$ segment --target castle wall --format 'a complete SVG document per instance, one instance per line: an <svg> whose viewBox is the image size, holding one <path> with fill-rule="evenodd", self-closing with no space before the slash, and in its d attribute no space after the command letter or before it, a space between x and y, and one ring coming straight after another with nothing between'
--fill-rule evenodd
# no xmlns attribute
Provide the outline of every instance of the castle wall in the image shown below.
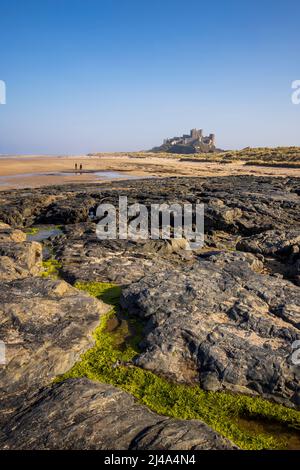
<svg viewBox="0 0 300 470"><path fill-rule="evenodd" d="M170 146L183 145L192 146L196 149L200 151L207 152L215 148L215 134L209 134L209 136L203 136L203 129L191 129L190 134L184 134L180 137L175 137L164 140L163 145L172 145Z"/></svg>

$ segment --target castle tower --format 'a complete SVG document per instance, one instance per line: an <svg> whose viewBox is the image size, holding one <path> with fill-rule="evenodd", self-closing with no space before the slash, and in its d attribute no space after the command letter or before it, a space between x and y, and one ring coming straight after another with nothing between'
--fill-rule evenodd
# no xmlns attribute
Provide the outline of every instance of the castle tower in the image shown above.
<svg viewBox="0 0 300 470"><path fill-rule="evenodd" d="M209 137L211 145L215 146L215 134L209 134Z"/></svg>
<svg viewBox="0 0 300 470"><path fill-rule="evenodd" d="M203 135L203 130L201 129L192 129L190 132L190 136L192 139L202 141Z"/></svg>
<svg viewBox="0 0 300 470"><path fill-rule="evenodd" d="M197 129L191 129L190 134L191 138L196 139L198 136Z"/></svg>

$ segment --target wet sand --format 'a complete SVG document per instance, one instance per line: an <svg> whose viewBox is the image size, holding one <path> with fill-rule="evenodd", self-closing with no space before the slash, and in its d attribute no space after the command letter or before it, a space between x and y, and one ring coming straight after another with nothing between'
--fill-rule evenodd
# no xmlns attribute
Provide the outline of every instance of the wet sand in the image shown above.
<svg viewBox="0 0 300 470"><path fill-rule="evenodd" d="M0 190L17 188L34 187L69 183L92 182L98 182L123 178L128 178L178 176L221 176L246 174L250 175L275 176L287 176L300 177L300 168L267 167L245 165L243 161L239 161L232 163L225 163L202 161L180 161L179 158L158 156L140 157L132 155L105 154L104 156L20 156L0 157ZM83 173L75 172L75 163L83 165Z"/></svg>

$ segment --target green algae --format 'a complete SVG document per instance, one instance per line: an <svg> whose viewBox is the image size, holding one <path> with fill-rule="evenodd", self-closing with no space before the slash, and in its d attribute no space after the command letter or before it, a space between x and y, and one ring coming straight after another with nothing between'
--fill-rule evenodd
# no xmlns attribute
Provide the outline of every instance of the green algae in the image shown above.
<svg viewBox="0 0 300 470"><path fill-rule="evenodd" d="M35 234L39 233L40 229L36 227L31 227L27 229L26 229L25 233L27 234L25 235L37 235Z"/></svg>
<svg viewBox="0 0 300 470"><path fill-rule="evenodd" d="M39 275L42 277L50 277L56 279L60 278L59 277L59 270L61 269L62 265L59 261L53 258L50 259L42 262L42 267L43 265L44 271Z"/></svg>
<svg viewBox="0 0 300 470"><path fill-rule="evenodd" d="M108 383L120 388L136 397L139 401L156 413L179 419L199 419L211 426L214 430L226 437L243 449L257 450L264 449L277 449L287 447L287 437L289 433L297 437L300 427L300 413L292 409L268 401L261 398L242 395L235 395L228 392L206 392L198 386L191 386L172 382L149 371L133 366L132 359L140 352L139 345L142 335L143 326L139 320L131 318L128 314L121 312L125 321L125 328L123 322L112 330L109 326L110 322L118 317L120 313L119 305L120 287L107 283L85 282L78 282L74 286L102 300L112 306L110 312L100 319L100 323L94 332L95 346L83 354L80 361L73 366L71 370L56 380L60 381L69 378L87 377L92 380ZM276 423L284 429L283 437L278 433L272 433L266 425L263 432L253 432L246 426L242 425L242 420L248 419L269 423Z"/></svg>

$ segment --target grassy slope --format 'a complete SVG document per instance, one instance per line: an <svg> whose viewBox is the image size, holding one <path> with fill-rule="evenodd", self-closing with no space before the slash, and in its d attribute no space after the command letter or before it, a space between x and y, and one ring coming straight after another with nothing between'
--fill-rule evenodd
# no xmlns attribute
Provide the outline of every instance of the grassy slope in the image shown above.
<svg viewBox="0 0 300 470"><path fill-rule="evenodd" d="M130 156L138 158L152 157L159 158L194 159L208 161L213 161L227 163L225 162L241 161L250 162L247 164L265 164L267 163L271 165L281 163L288 163L296 165L300 164L300 147L284 147L270 148L266 147L250 148L251 147L240 150L235 150L223 152L191 154L174 154L167 152L151 153L153 152L131 152ZM118 153L119 156L126 155L130 155L127 153ZM105 154L94 154L99 156L101 155L105 156Z"/></svg>

